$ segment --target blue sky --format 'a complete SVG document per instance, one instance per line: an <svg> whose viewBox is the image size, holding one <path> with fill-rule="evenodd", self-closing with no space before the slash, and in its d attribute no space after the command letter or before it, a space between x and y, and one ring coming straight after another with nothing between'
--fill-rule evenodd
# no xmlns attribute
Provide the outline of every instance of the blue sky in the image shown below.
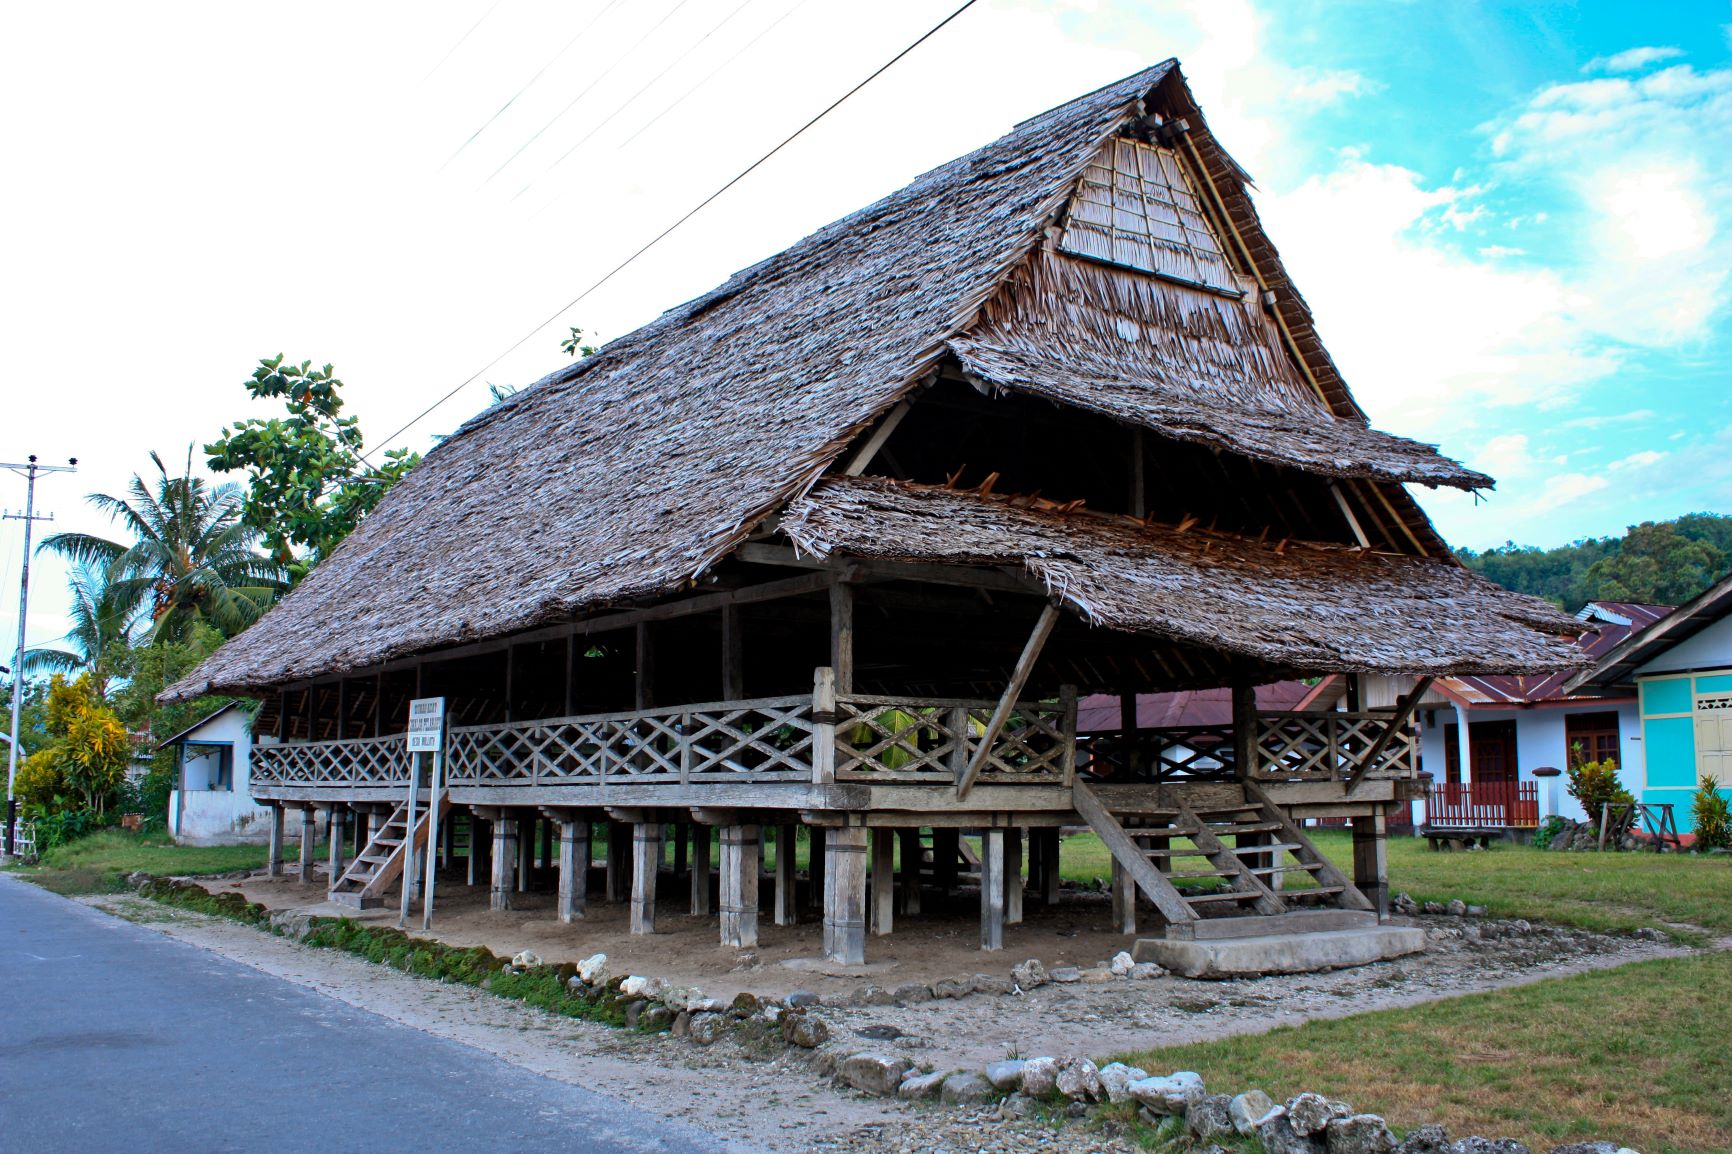
<svg viewBox="0 0 1732 1154"><path fill-rule="evenodd" d="M1235 0L983 0L573 311L530 333L534 325L952 10L956 0L632 0L455 0L257 5L70 0L8 9L0 19L0 102L31 111L0 124L13 175L0 189L0 214L31 225L9 233L0 309L7 318L8 387L0 413L0 460L81 458L80 475L46 482L39 499L62 529L111 531L80 495L120 491L153 448L173 462L250 410L240 385L261 355L334 362L369 435L393 431L484 364L488 370L395 442L421 448L487 403L486 383L525 384L557 366L566 324L613 338L1038 111L1176 55L1219 137L1257 180L1257 205L1352 389L1380 427L1436 443L1500 480L1489 501L1420 492L1449 540L1479 548L1509 539L1548 546L1694 510L1732 511L1732 2L1503 4ZM64 571L46 558L35 574L29 634L40 643L65 631ZM11 637L20 525L0 521L0 636ZM0 475L0 508L22 505L21 484ZM261 82L260 45L276 63Z"/></svg>

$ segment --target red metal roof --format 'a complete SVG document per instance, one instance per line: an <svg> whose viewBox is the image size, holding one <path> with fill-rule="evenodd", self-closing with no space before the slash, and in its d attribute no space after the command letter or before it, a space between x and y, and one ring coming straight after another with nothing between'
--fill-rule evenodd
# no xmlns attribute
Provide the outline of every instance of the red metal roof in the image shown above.
<svg viewBox="0 0 1732 1154"><path fill-rule="evenodd" d="M1573 673L1563 672L1533 676L1465 676L1440 679L1471 704L1528 704L1567 700L1576 695L1565 693L1563 687ZM1674 607L1610 601L1594 601L1585 607L1577 616L1598 626L1597 631L1588 631L1577 642L1590 657L1598 659L1631 635L1641 631L1670 614Z"/></svg>
<svg viewBox="0 0 1732 1154"><path fill-rule="evenodd" d="M1229 724L1232 719L1231 689L1224 687L1153 694L1137 695L1137 723L1139 728ZM1079 699L1077 729L1079 733L1116 732L1122 728L1120 702L1117 695L1097 694ZM1256 688L1256 703L1259 710L1293 710L1313 687L1303 681L1287 680Z"/></svg>

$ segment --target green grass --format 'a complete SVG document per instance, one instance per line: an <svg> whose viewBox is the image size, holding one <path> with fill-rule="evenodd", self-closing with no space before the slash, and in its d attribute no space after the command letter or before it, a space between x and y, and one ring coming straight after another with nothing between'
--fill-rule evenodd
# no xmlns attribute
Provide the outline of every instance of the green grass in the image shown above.
<svg viewBox="0 0 1732 1154"><path fill-rule="evenodd" d="M125 888L125 876L139 870L155 875L200 875L264 867L269 851L262 845L210 846L178 846L163 835L147 835L118 830L105 830L44 852L38 865L17 869L21 876L55 892L68 895L115 892ZM322 861L325 847L315 847Z"/></svg>
<svg viewBox="0 0 1732 1154"><path fill-rule="evenodd" d="M1304 1089L1317 1091L1387 1117L1396 1128L1441 1121L1457 1137L1472 1133L1518 1138L1539 1151L1570 1141L1608 1139L1651 1154L1732 1150L1732 1050L1732 955L1723 952L1645 962L1403 1009L1382 1011L1194 1045L1150 1050L1121 1058L1151 1071L1196 1070L1214 1091L1231 1093L1258 1086L1280 1101Z"/></svg>
<svg viewBox="0 0 1732 1154"><path fill-rule="evenodd" d="M1644 926L1664 930L1687 941L1701 943L1703 935L1671 929L1669 924L1684 923L1732 934L1732 858L1668 854L1551 852L1502 843L1482 852L1434 852L1419 838L1393 836L1387 842L1390 891L1405 891L1418 901L1459 899L1486 907L1491 916L1545 921L1603 932L1627 932ZM1110 877L1110 855L1094 834L1079 834L1064 839L1061 856L1063 877L1078 882ZM1351 837L1345 830L1310 830L1315 843L1340 869L1352 873ZM1290 886L1303 876L1291 872L1287 879Z"/></svg>

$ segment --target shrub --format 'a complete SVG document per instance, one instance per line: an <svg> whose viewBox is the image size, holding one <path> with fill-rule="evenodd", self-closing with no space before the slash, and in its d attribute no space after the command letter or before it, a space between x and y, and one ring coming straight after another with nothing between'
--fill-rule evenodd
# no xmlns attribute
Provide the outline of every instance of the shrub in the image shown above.
<svg viewBox="0 0 1732 1154"><path fill-rule="evenodd" d="M1703 850L1718 848L1732 848L1732 805L1719 791L1715 778L1705 775L1699 781L1699 788L1692 798L1691 809L1696 848Z"/></svg>
<svg viewBox="0 0 1732 1154"><path fill-rule="evenodd" d="M1531 843L1533 848L1543 850L1549 848L1553 840L1565 825L1565 821L1561 816L1551 815L1542 820L1532 836Z"/></svg>
<svg viewBox="0 0 1732 1154"><path fill-rule="evenodd" d="M1599 761L1581 761L1567 767L1569 794L1580 804L1591 821L1598 821L1605 804L1631 804L1635 798L1619 783L1617 762L1609 760Z"/></svg>

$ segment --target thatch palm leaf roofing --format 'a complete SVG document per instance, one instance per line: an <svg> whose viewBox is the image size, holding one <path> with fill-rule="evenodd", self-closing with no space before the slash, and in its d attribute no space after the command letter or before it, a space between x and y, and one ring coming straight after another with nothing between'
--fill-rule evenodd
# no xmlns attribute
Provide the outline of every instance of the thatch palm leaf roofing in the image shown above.
<svg viewBox="0 0 1732 1154"><path fill-rule="evenodd" d="M1043 242L1090 166L1156 97L1195 109L1171 60L1023 122L1000 140L942 166L485 411L436 448L292 594L168 693L253 692L571 619L607 605L664 595L706 571L817 479L858 436L952 354L985 380L1090 408L1170 434L1329 474L1473 486L1490 483L1421 445L1368 431L1284 279L1277 311L1296 332L1308 382L1246 304L1234 303L1242 350L1177 358L1167 336L1129 354L1096 351L1068 376L1028 353L1001 290ZM1275 263L1239 177L1197 120L1205 155L1232 185L1230 210L1262 260ZM1254 409L1236 421L1222 398L1243 395ZM1227 332L1220 312L1206 323Z"/></svg>
<svg viewBox="0 0 1732 1154"><path fill-rule="evenodd" d="M1065 509L1041 501L870 478L829 478L793 504L781 522L781 531L810 553L929 563L1020 566L1093 624L1227 652L1286 669L1382 673L1508 673L1575 668L1582 660L1573 642L1581 623L1539 598L1513 594L1450 560L1394 555L1318 543L1265 541Z"/></svg>

